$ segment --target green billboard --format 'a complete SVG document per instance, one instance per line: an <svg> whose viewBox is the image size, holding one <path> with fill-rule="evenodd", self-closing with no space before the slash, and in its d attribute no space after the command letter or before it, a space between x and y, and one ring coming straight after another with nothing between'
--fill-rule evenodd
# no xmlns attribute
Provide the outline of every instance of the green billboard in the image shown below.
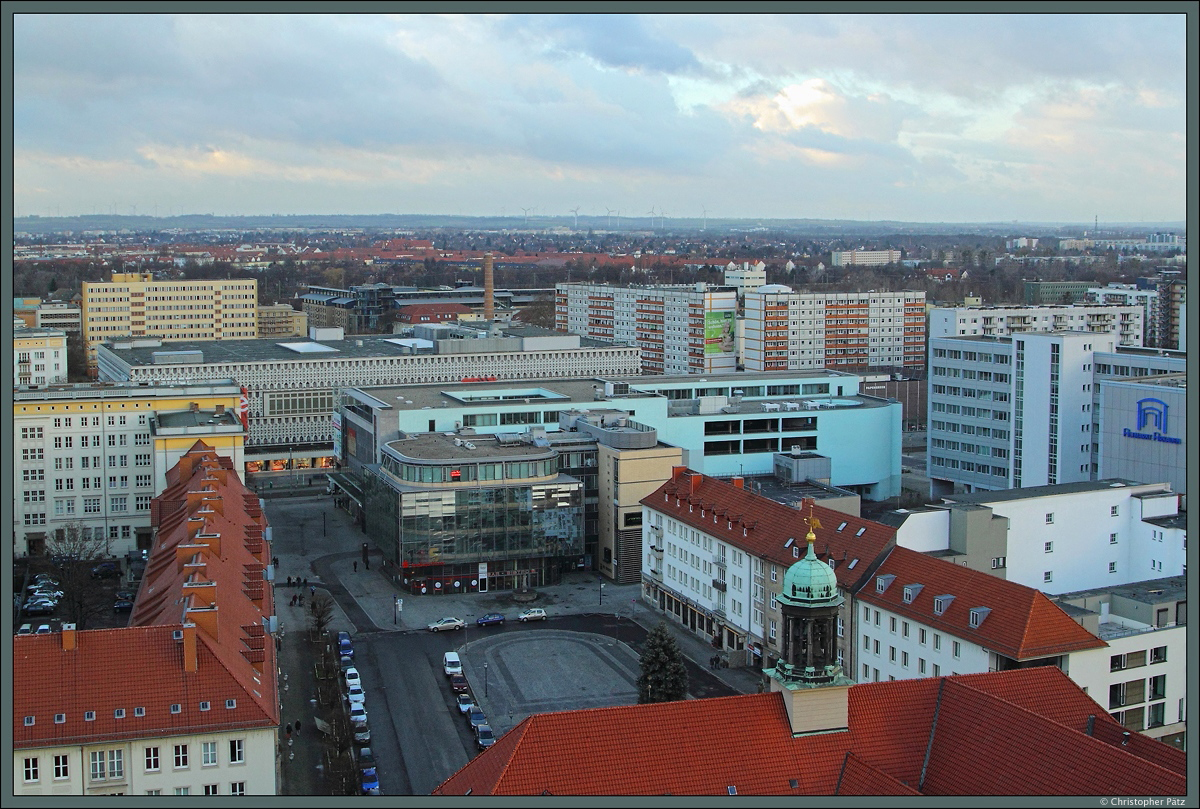
<svg viewBox="0 0 1200 809"><path fill-rule="evenodd" d="M735 313L731 311L710 311L705 313L705 355L733 353L736 347L735 332Z"/></svg>

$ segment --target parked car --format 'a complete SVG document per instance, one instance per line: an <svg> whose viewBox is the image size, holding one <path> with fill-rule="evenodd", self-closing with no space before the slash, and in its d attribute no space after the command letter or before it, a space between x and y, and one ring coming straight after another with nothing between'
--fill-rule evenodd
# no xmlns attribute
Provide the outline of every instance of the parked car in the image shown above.
<svg viewBox="0 0 1200 809"><path fill-rule="evenodd" d="M460 713L466 714L471 708L475 706L475 702L472 696L467 692L463 692L456 695L456 703Z"/></svg>
<svg viewBox="0 0 1200 809"><path fill-rule="evenodd" d="M347 698L351 705L356 704L361 704L365 703L365 694L361 686L356 685L348 688Z"/></svg>
<svg viewBox="0 0 1200 809"><path fill-rule="evenodd" d="M52 630L49 624L41 624L36 628L35 634L41 635L42 634L51 634Z"/></svg>
<svg viewBox="0 0 1200 809"><path fill-rule="evenodd" d="M369 744L371 740L371 737L369 725L365 724L355 728L353 734L355 743L360 745Z"/></svg>
<svg viewBox="0 0 1200 809"><path fill-rule="evenodd" d="M475 727L476 743L480 750L486 749L495 743L495 736L489 724L484 724Z"/></svg>
<svg viewBox="0 0 1200 809"><path fill-rule="evenodd" d="M102 562L91 569L91 578L95 579L106 578L119 578L121 574L120 564L116 562Z"/></svg>
<svg viewBox="0 0 1200 809"><path fill-rule="evenodd" d="M113 613L131 612L134 606L133 602L129 600L118 600L114 602Z"/></svg>
<svg viewBox="0 0 1200 809"><path fill-rule="evenodd" d="M465 626L465 622L461 619L453 617L445 617L428 625L428 631L438 632L448 630L462 630Z"/></svg>
<svg viewBox="0 0 1200 809"><path fill-rule="evenodd" d="M54 613L57 607L57 603L46 600L32 600L25 602L22 608L26 615L35 616L49 615Z"/></svg>
<svg viewBox="0 0 1200 809"><path fill-rule="evenodd" d="M485 715L481 708L476 705L466 714L468 721L472 728L475 728L481 725L487 724L487 720Z"/></svg>
<svg viewBox="0 0 1200 809"><path fill-rule="evenodd" d="M364 747L359 750L358 757L358 765L362 773L367 774L375 774L376 770L376 761L371 747Z"/></svg>
<svg viewBox="0 0 1200 809"><path fill-rule="evenodd" d="M495 625L503 625L505 620L504 615L499 613L489 613L477 619L476 624L481 627Z"/></svg>
<svg viewBox="0 0 1200 809"><path fill-rule="evenodd" d="M354 658L354 651L350 634L345 631L339 631L337 635L337 639L339 654L344 657Z"/></svg>
<svg viewBox="0 0 1200 809"><path fill-rule="evenodd" d="M135 600L135 593L131 591L123 590L115 592L115 598L118 600L127 600L131 601Z"/></svg>
<svg viewBox="0 0 1200 809"><path fill-rule="evenodd" d="M370 775L362 774L361 779L361 787L363 795L376 795L380 794L380 787L377 774L373 772Z"/></svg>
<svg viewBox="0 0 1200 809"><path fill-rule="evenodd" d="M343 673L354 666L354 660L350 657L344 655L340 657L340 669Z"/></svg>
<svg viewBox="0 0 1200 809"><path fill-rule="evenodd" d="M352 667L345 669L344 676L347 687L357 686L361 687L361 679L359 673L356 668Z"/></svg>
<svg viewBox="0 0 1200 809"><path fill-rule="evenodd" d="M349 716L352 724L356 727L361 727L367 725L367 714L364 703L351 703L350 707Z"/></svg>
<svg viewBox="0 0 1200 809"><path fill-rule="evenodd" d="M19 635L25 635L32 634L33 632L31 624L27 623L22 624L17 633Z"/></svg>
<svg viewBox="0 0 1200 809"><path fill-rule="evenodd" d="M522 612L518 617L520 622L524 622L538 620L546 620L547 616L546 611L541 608L530 608Z"/></svg>
<svg viewBox="0 0 1200 809"><path fill-rule="evenodd" d="M466 677L462 674L455 674L450 677L450 683L452 690L457 693L469 691L469 685Z"/></svg>
<svg viewBox="0 0 1200 809"><path fill-rule="evenodd" d="M443 667L445 675L449 676L462 673L462 664L459 655L455 652L446 652L443 656Z"/></svg>
<svg viewBox="0 0 1200 809"><path fill-rule="evenodd" d="M40 583L45 583L57 587L60 583L58 579L51 575L46 573L40 573L34 576L34 581Z"/></svg>

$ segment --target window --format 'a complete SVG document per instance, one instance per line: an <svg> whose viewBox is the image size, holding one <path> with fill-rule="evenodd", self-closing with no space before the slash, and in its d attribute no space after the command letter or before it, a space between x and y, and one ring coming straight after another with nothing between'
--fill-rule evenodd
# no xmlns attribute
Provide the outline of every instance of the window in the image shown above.
<svg viewBox="0 0 1200 809"><path fill-rule="evenodd" d="M202 766L215 766L217 763L217 743L214 741L202 743Z"/></svg>
<svg viewBox="0 0 1200 809"><path fill-rule="evenodd" d="M905 621L902 624L902 636L906 638L909 637L909 633L910 629L909 622Z"/></svg>
<svg viewBox="0 0 1200 809"><path fill-rule="evenodd" d="M244 763L244 740L240 739L234 739L229 741L229 764L239 764Z"/></svg>
<svg viewBox="0 0 1200 809"><path fill-rule="evenodd" d="M1053 541L1048 541L1044 543L1044 553L1053 553Z"/></svg>
<svg viewBox="0 0 1200 809"><path fill-rule="evenodd" d="M867 635L863 635L863 645L864 651L869 651L870 647L870 639Z"/></svg>
<svg viewBox="0 0 1200 809"><path fill-rule="evenodd" d="M162 794L161 789L151 789L146 791L145 795L156 796Z"/></svg>
<svg viewBox="0 0 1200 809"><path fill-rule="evenodd" d="M174 745L174 765L175 769L188 768L188 748L186 744Z"/></svg>
<svg viewBox="0 0 1200 809"><path fill-rule="evenodd" d="M91 780L123 779L123 749L114 749L106 751L92 751L90 755L91 773Z"/></svg>
<svg viewBox="0 0 1200 809"><path fill-rule="evenodd" d="M1045 513L1045 524L1054 524L1054 513Z"/></svg>
<svg viewBox="0 0 1200 809"><path fill-rule="evenodd" d="M24 758L24 782L37 782L39 779L39 766L37 757Z"/></svg>
<svg viewBox="0 0 1200 809"><path fill-rule="evenodd" d="M160 766L159 747L145 747L145 770L151 772L160 770Z"/></svg>
<svg viewBox="0 0 1200 809"><path fill-rule="evenodd" d="M1150 678L1149 683L1149 700L1157 700L1166 698L1165 687L1166 675L1158 675Z"/></svg>
<svg viewBox="0 0 1200 809"><path fill-rule="evenodd" d="M873 651L875 655L880 655L880 641L877 639L873 641Z"/></svg>
<svg viewBox="0 0 1200 809"><path fill-rule="evenodd" d="M203 786L203 794L207 796L210 795L218 795L218 784L207 784Z"/></svg>
<svg viewBox="0 0 1200 809"><path fill-rule="evenodd" d="M945 595L934 598L934 615L942 615L950 605L954 598L954 596Z"/></svg>
<svg viewBox="0 0 1200 809"><path fill-rule="evenodd" d="M924 628L919 628L918 636L920 645L925 645L927 641L927 630Z"/></svg>
<svg viewBox="0 0 1200 809"><path fill-rule="evenodd" d="M230 786L231 795L245 796L245 782L232 782Z"/></svg>
<svg viewBox="0 0 1200 809"><path fill-rule="evenodd" d="M1110 509L1110 516L1119 516L1119 505L1113 505Z"/></svg>
<svg viewBox="0 0 1200 809"><path fill-rule="evenodd" d="M897 628L897 619L893 616L889 618L889 628L890 632L895 633Z"/></svg>
<svg viewBox="0 0 1200 809"><path fill-rule="evenodd" d="M867 664L863 664L863 680L865 681L869 680L870 672L870 668Z"/></svg>
<svg viewBox="0 0 1200 809"><path fill-rule="evenodd" d="M906 651L901 651L901 663L902 667L907 668L909 665L909 653Z"/></svg>
<svg viewBox="0 0 1200 809"><path fill-rule="evenodd" d="M953 641L952 646L952 654L955 659L960 658L961 648L961 644L957 641Z"/></svg>
<svg viewBox="0 0 1200 809"><path fill-rule="evenodd" d="M918 658L918 671L920 675L926 675L926 662L924 658Z"/></svg>
<svg viewBox="0 0 1200 809"><path fill-rule="evenodd" d="M936 664L932 664L932 676L936 677L940 676L940 665Z"/></svg>
<svg viewBox="0 0 1200 809"><path fill-rule="evenodd" d="M941 637L939 633L933 633L933 647L936 651L941 649Z"/></svg>
<svg viewBox="0 0 1200 809"><path fill-rule="evenodd" d="M1111 533L1109 538L1110 544L1118 544L1118 533L1113 532L1115 533Z"/></svg>
<svg viewBox="0 0 1200 809"><path fill-rule="evenodd" d="M1165 645L1160 647L1155 647L1151 649L1150 660L1151 664L1166 662L1167 660L1167 648Z"/></svg>
<svg viewBox="0 0 1200 809"><path fill-rule="evenodd" d="M1113 573L1117 572L1117 562L1108 562L1108 572Z"/></svg>
<svg viewBox="0 0 1200 809"><path fill-rule="evenodd" d="M1043 576L1043 582L1046 583L1052 582L1053 578L1053 575L1052 571L1044 571Z"/></svg>
<svg viewBox="0 0 1200 809"><path fill-rule="evenodd" d="M1118 671L1126 668L1126 656L1123 654L1119 654L1110 656L1110 671Z"/></svg>
<svg viewBox="0 0 1200 809"><path fill-rule="evenodd" d="M54 780L61 780L69 778L69 755L54 755Z"/></svg>
<svg viewBox="0 0 1200 809"><path fill-rule="evenodd" d="M889 657L890 661L894 663L896 660L896 654L897 652L896 647L892 646L889 649Z"/></svg>
<svg viewBox="0 0 1200 809"><path fill-rule="evenodd" d="M190 795L190 787L176 787L173 794L180 795Z"/></svg>

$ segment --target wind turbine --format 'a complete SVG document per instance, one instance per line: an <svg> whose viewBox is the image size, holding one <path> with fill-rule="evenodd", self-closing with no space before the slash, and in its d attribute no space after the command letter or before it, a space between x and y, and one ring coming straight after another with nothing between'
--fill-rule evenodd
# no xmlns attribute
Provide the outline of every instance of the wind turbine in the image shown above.
<svg viewBox="0 0 1200 809"><path fill-rule="evenodd" d="M607 215L606 223L606 227L611 230L611 218L613 213L613 209L606 208L606 217Z"/></svg>
<svg viewBox="0 0 1200 809"><path fill-rule="evenodd" d="M706 230L707 211L706 207L702 206L703 214L703 220L702 231Z"/></svg>
<svg viewBox="0 0 1200 809"><path fill-rule="evenodd" d="M660 209L659 213L660 219L660 230L665 232L665 210Z"/></svg>
<svg viewBox="0 0 1200 809"><path fill-rule="evenodd" d="M652 207L648 212L650 219L651 230L653 231L654 227L654 223L655 209L653 205Z"/></svg>
<svg viewBox="0 0 1200 809"><path fill-rule="evenodd" d="M528 214L530 210L535 210L532 208L528 208L522 207L521 210L523 211L524 219L524 223L527 224L528 222Z"/></svg>
<svg viewBox="0 0 1200 809"><path fill-rule="evenodd" d="M569 209L574 215L574 229L577 230L578 228L578 212L580 208L578 206L573 209Z"/></svg>

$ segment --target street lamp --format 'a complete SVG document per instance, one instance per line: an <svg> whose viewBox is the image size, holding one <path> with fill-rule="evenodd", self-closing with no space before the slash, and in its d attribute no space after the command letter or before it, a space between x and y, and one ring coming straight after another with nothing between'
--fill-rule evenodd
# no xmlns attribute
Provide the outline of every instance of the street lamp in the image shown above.
<svg viewBox="0 0 1200 809"><path fill-rule="evenodd" d="M601 606L603 602L603 593L604 583L601 579L599 587L599 602Z"/></svg>
<svg viewBox="0 0 1200 809"><path fill-rule="evenodd" d="M484 664L485 678L485 699L488 695L488 664L485 660Z"/></svg>

